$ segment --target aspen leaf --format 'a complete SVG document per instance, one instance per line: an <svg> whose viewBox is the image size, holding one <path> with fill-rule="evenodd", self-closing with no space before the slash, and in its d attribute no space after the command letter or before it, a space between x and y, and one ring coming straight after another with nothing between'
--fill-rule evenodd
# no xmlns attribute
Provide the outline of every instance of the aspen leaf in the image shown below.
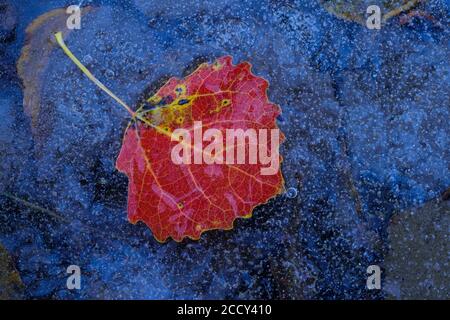
<svg viewBox="0 0 450 320"><path fill-rule="evenodd" d="M158 241L163 242L170 237L179 242L185 238L198 239L204 231L215 229L232 229L234 220L239 217L249 218L254 208L284 191L284 181L280 168L279 144L285 139L275 121L281 111L278 106L269 102L267 94L268 81L251 73L251 64L244 62L233 66L231 56L221 57L212 64L202 64L191 74L183 79L172 78L135 111L102 84L73 54L65 44L61 32L55 35L58 43L67 55L89 79L110 96L130 114L132 119L125 132L120 153L116 163L117 169L128 176L128 217L131 223L143 222L150 228Z"/></svg>
<svg viewBox="0 0 450 320"><path fill-rule="evenodd" d="M156 94L148 99L148 105L142 106L138 113L145 113L145 118L153 124L152 127L138 120L127 128L116 166L129 177L128 197L128 218L133 223L142 221L149 226L157 240L164 241L170 237L179 242L185 237L198 240L202 232L213 229L231 229L236 218L250 216L254 208L282 192L284 182L279 166L270 174L265 174L263 169L271 164L262 165L260 159L255 163L249 160L250 153L254 154L249 143L245 145L246 162L238 164L236 157L234 163L227 163L225 154L230 148L229 144L225 147L227 130L232 129L246 131L252 128L256 133L278 128L275 120L280 111L279 107L269 102L267 95L268 82L252 74L250 63L232 64L232 60L229 56L220 58L213 64L204 64L184 79L171 78ZM197 144L204 161L195 164L196 157L194 147L190 148L191 154L186 155L191 163L174 164L171 153L180 141L169 139L167 134L155 130L154 125L170 134L181 127L192 133L189 145ZM223 143L222 157L216 157L220 152L212 152L213 159L206 159L205 155L209 142L193 141L199 131L212 133L209 138L216 134L220 136ZM194 129L197 123L202 123L201 128ZM279 142L284 137L280 133Z"/></svg>

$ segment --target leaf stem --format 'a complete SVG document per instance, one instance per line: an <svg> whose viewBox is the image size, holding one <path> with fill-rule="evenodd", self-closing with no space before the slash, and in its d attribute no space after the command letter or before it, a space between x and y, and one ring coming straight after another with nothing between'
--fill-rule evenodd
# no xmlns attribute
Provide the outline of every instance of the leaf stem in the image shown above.
<svg viewBox="0 0 450 320"><path fill-rule="evenodd" d="M85 75L101 89L116 101L127 110L133 119L138 119L149 126L155 129L159 133L171 139L172 137L171 133L166 131L162 128L152 123L147 119L143 116L142 112L136 111L138 112L133 111L128 105L119 98L104 85L83 65L75 56L66 45L63 39L61 32L56 32L55 37L57 42L64 52ZM179 141L184 145L187 144L183 141Z"/></svg>
<svg viewBox="0 0 450 320"><path fill-rule="evenodd" d="M74 63L90 80L106 93L127 110L130 115L134 118L136 114L124 101L119 98L104 85L79 61L66 45L62 36L62 32L56 32L55 37L57 42L64 52Z"/></svg>

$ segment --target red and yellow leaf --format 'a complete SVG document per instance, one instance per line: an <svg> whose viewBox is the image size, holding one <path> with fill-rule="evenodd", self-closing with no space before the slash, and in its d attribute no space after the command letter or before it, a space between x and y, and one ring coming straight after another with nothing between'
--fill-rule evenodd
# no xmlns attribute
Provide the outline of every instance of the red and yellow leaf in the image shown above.
<svg viewBox="0 0 450 320"><path fill-rule="evenodd" d="M216 128L225 134L226 129L277 129L276 118L280 111L279 107L269 102L267 95L268 81L252 74L250 64L245 62L233 66L231 57L221 57L213 64L202 64L195 72L183 79L171 78L148 102L155 107L148 110L142 107L135 113L139 116L126 130L121 151L116 164L118 169L129 177L128 198L128 218L133 224L141 220L151 229L156 239L162 242L171 237L178 242L184 238L199 239L202 232L213 229L232 229L235 218L242 217L250 217L254 208L282 192L284 183L280 169L273 175L261 175L262 164L175 164L171 158L171 151L178 142L170 140L170 134L179 127L193 131L194 121L202 121L203 129Z"/></svg>
<svg viewBox="0 0 450 320"><path fill-rule="evenodd" d="M62 33L58 32L55 36L57 42L66 54L88 78L119 104L131 115L132 119L125 133L122 147L115 166L129 177L128 196L128 218L133 224L141 220L150 228L158 241L162 242L171 237L177 242L186 238L199 239L203 231L215 229L232 229L234 220L239 217L249 218L254 208L282 192L284 188L284 182L280 167L281 159L278 148L284 137L279 131L276 120L281 111L279 107L269 102L267 97L268 81L251 73L251 65L246 62L233 66L231 57L227 56L217 59L214 64L203 64L195 71L184 79L171 78L161 89L135 112L129 106L101 83L73 54L65 44ZM174 160L173 153L179 146L183 152L182 161ZM228 132L240 132L240 141L231 135L231 147L228 138ZM184 129L183 140L176 132ZM206 138L208 132L215 132L211 137ZM192 131L194 136L193 144L191 138ZM210 143L205 147L205 141Z"/></svg>

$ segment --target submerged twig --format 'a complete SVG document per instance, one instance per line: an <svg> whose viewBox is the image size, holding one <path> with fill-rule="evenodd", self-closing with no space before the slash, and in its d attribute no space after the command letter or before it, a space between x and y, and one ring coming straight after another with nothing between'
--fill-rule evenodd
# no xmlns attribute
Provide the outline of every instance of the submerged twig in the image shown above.
<svg viewBox="0 0 450 320"><path fill-rule="evenodd" d="M68 219L67 219L61 215L53 211L40 206L30 202L26 200L9 193L1 193L0 196L3 196L21 204L32 209L45 213L54 218L65 221L66 222L72 222Z"/></svg>

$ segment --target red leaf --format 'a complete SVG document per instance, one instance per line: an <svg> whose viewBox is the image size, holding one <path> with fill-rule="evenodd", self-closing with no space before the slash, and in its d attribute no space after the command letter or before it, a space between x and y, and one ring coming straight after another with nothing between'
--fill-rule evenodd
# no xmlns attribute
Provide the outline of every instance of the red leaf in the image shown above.
<svg viewBox="0 0 450 320"><path fill-rule="evenodd" d="M251 74L250 64L245 62L234 66L231 57L221 57L212 65L204 64L184 79L171 78L148 102L157 107L147 110L142 106L136 113L141 116L129 126L125 134L121 151L116 164L118 169L129 177L128 196L128 217L131 222L143 221L152 231L156 239L161 242L170 237L179 242L185 237L198 240L202 232L213 229L232 229L234 220L238 217L250 217L254 208L282 192L284 185L283 177L279 168L272 175L261 175L261 169L269 165L255 164L225 164L174 164L170 154L179 141L171 141L170 134L178 128L184 128L193 133L194 121L202 121L204 133L208 128L217 128L226 136L226 129L278 129L275 119L280 112L279 107L269 102L267 96L268 81ZM142 120L143 116L149 121L146 125ZM246 144L246 157L250 147ZM200 147L204 148L208 144L204 142ZM285 138L280 134L280 142Z"/></svg>

